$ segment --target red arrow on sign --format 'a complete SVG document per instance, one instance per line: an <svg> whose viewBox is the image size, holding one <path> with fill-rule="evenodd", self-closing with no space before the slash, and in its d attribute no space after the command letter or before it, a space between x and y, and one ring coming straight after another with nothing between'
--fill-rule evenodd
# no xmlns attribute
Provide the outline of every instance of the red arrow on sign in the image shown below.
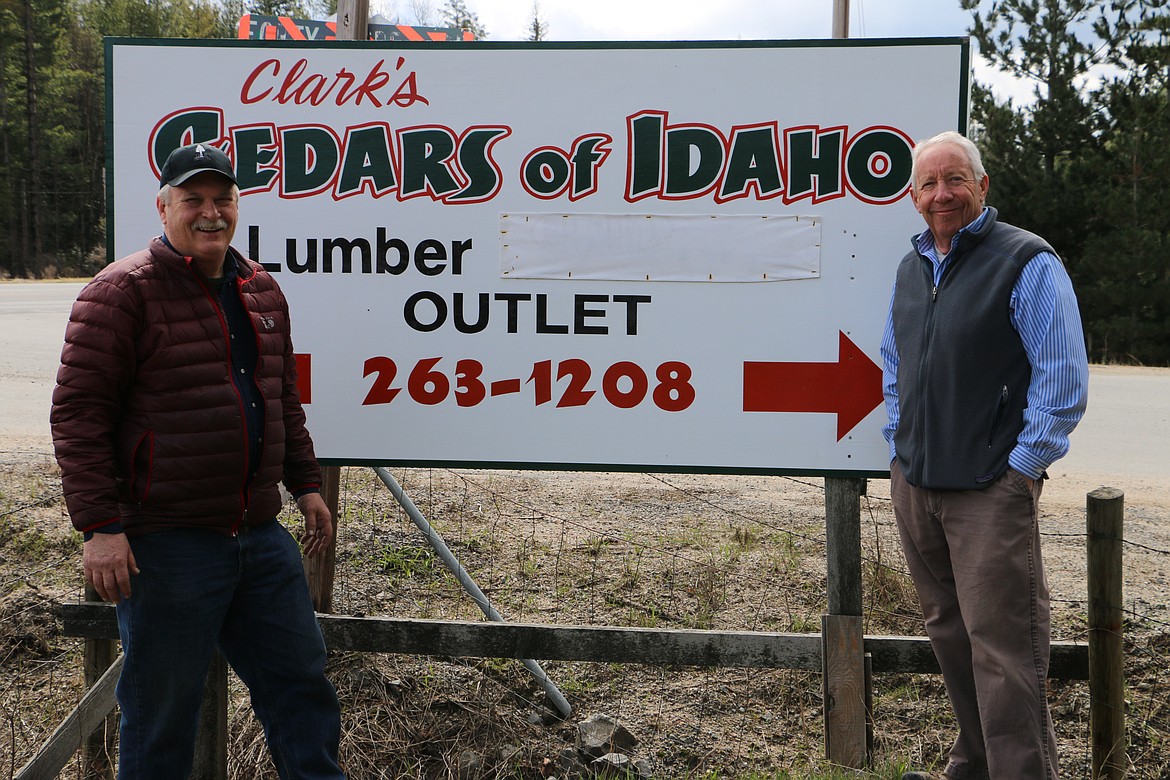
<svg viewBox="0 0 1170 780"><path fill-rule="evenodd" d="M841 331L839 343L839 357L836 363L774 362L744 362L743 383L743 408L745 412L832 413L837 414L837 441L845 436L883 401L881 369Z"/></svg>

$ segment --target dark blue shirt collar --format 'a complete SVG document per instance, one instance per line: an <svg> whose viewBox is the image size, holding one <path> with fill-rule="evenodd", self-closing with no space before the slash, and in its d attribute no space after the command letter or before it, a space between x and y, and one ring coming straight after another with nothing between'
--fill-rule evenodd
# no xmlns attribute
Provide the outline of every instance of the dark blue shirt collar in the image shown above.
<svg viewBox="0 0 1170 780"><path fill-rule="evenodd" d="M223 278L225 282L234 281L238 276L238 267L234 254L230 251L225 253L224 272ZM164 233L160 237L165 245L177 254L182 255L172 244Z"/></svg>

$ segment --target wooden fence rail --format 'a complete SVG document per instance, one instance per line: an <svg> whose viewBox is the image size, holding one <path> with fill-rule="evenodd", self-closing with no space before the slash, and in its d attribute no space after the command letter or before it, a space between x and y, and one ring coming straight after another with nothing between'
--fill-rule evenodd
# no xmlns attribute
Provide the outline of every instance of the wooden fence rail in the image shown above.
<svg viewBox="0 0 1170 780"><path fill-rule="evenodd" d="M327 644L332 650L455 657L515 658L679 666L771 668L822 672L822 634L573 626L515 623L449 621L321 615L317 616ZM56 776L90 734L115 707L114 687L121 665L121 656L30 762L15 775L16 780L39 780ZM928 640L919 637L864 636L864 653L872 657L873 672L939 673L938 665ZM64 635L91 639L117 638L116 609L110 604L80 603L58 605ZM1054 641L1050 678L1088 680L1089 665L1087 645Z"/></svg>
<svg viewBox="0 0 1170 780"><path fill-rule="evenodd" d="M83 743L102 723L113 710L115 702L115 690L122 668L122 656L119 655L113 663L99 679L86 693L79 704L59 726L36 754L16 774L16 780L43 780L56 777L79 749Z"/></svg>
<svg viewBox="0 0 1170 780"><path fill-rule="evenodd" d="M822 671L821 634L579 626L319 615L318 620L330 650L456 657L501 658L536 658L542 660L693 666L721 666L786 669L818 672ZM874 672L939 673L939 668L928 640L921 637L865 636L864 651L872 655ZM89 638L117 637L117 625L112 605L81 603L59 606L65 635ZM1050 678L1088 680L1088 646L1069 642L1053 642Z"/></svg>

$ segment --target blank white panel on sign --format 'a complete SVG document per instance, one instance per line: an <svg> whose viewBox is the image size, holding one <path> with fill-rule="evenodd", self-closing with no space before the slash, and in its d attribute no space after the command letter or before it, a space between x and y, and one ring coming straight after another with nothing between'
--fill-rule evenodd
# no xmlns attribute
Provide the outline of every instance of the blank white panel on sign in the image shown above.
<svg viewBox="0 0 1170 780"><path fill-rule="evenodd" d="M708 282L761 282L815 279L821 274L821 218L784 215L702 215L555 213L506 213L500 215L501 277L552 280L580 279L591 280Z"/></svg>

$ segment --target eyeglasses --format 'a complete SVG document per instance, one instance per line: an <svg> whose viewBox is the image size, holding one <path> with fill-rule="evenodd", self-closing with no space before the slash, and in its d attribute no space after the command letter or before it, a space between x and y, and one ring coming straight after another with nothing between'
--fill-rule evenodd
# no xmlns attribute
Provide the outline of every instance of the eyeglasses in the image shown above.
<svg viewBox="0 0 1170 780"><path fill-rule="evenodd" d="M936 191L940 186L944 186L949 189L956 189L961 188L973 182L974 179L958 175L953 175L940 180L930 179L920 184L917 189L921 193L931 193Z"/></svg>

